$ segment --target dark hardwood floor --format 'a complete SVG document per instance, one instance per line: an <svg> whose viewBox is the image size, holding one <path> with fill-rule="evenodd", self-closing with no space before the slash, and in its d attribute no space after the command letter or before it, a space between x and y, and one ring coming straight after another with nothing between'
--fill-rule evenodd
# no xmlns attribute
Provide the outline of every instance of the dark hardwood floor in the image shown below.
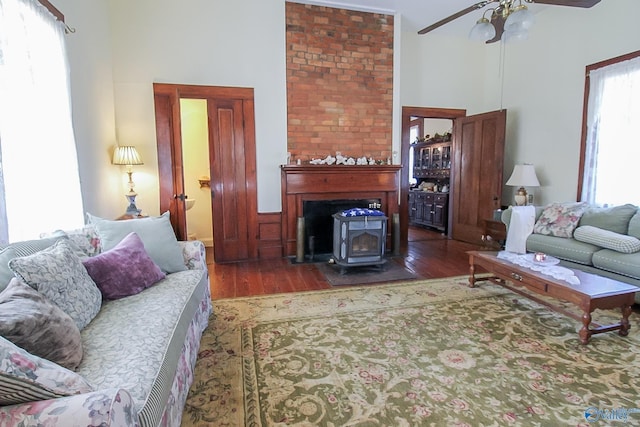
<svg viewBox="0 0 640 427"><path fill-rule="evenodd" d="M288 258L219 264L213 262L212 248L207 248L212 299L216 299L290 292L318 290L333 288L314 264L292 264ZM403 258L393 258L388 262L397 262L424 279L465 275L469 272L467 251L481 248L476 245L448 239L439 232L417 227L409 227L409 244L408 254Z"/></svg>

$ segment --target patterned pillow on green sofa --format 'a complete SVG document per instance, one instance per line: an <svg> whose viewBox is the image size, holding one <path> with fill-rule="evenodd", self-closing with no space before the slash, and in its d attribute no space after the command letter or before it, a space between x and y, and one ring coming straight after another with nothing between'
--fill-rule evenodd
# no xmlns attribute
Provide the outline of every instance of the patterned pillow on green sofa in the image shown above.
<svg viewBox="0 0 640 427"><path fill-rule="evenodd" d="M632 236L625 235L587 225L578 227L574 233L574 238L579 241L592 244L619 252L626 253L634 253L640 251L640 240Z"/></svg>
<svg viewBox="0 0 640 427"><path fill-rule="evenodd" d="M546 206L537 220L533 229L533 233L538 234L569 238L572 237L574 231L577 226L580 219L584 212L588 208L588 204L583 202L576 202L572 203L553 203Z"/></svg>

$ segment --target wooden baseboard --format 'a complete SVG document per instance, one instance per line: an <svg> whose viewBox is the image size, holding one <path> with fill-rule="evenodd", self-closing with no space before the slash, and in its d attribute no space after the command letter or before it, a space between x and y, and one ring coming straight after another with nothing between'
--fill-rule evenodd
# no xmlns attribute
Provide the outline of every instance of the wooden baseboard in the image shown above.
<svg viewBox="0 0 640 427"><path fill-rule="evenodd" d="M283 248L281 238L281 219L282 215L279 211L274 213L258 213L258 259L268 259L281 258L283 255Z"/></svg>

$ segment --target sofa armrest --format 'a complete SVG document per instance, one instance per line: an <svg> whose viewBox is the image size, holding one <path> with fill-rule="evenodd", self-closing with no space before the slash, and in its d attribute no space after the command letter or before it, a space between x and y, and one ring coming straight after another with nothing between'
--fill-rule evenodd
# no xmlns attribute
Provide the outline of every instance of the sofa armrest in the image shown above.
<svg viewBox="0 0 640 427"><path fill-rule="evenodd" d="M196 240L189 241L180 241L178 242L182 250L185 265L191 270L207 270L207 266L205 252L205 247L203 242Z"/></svg>
<svg viewBox="0 0 640 427"><path fill-rule="evenodd" d="M512 211L511 206L507 209L503 210L501 216L501 221L505 224L507 231L509 226L512 214Z"/></svg>
<svg viewBox="0 0 640 427"><path fill-rule="evenodd" d="M136 427L140 425L130 394L124 389L107 389L71 396L0 407L0 425L5 426L67 426L71 427L76 426L80 427L117 426Z"/></svg>
<svg viewBox="0 0 640 427"><path fill-rule="evenodd" d="M512 208L510 205L509 208L502 211L501 217L501 221L505 224L507 230L508 230L512 214ZM535 220L537 221L538 219L541 215L544 209L544 206L535 206Z"/></svg>

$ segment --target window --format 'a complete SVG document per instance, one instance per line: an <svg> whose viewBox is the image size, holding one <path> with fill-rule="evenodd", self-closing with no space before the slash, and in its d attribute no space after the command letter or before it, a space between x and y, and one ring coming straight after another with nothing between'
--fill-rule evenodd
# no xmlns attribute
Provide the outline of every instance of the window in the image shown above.
<svg viewBox="0 0 640 427"><path fill-rule="evenodd" d="M640 51L588 66L585 89L586 107L581 158L582 181L579 190L580 200L601 206L618 205L629 203L640 205L640 188L636 184L637 167L640 156L640 83Z"/></svg>
<svg viewBox="0 0 640 427"><path fill-rule="evenodd" d="M414 176L414 167L413 169L414 161L414 156L415 154L413 149L409 149L409 182L410 186L417 184L417 180ZM412 143L418 140L420 136L420 126L416 125L410 127L410 134L409 139Z"/></svg>
<svg viewBox="0 0 640 427"><path fill-rule="evenodd" d="M35 0L0 0L0 205L0 243L36 238L42 233L59 229L76 228L83 225L83 209L80 188L75 141L72 127L68 68L64 40L64 23L59 21L43 6Z"/></svg>

